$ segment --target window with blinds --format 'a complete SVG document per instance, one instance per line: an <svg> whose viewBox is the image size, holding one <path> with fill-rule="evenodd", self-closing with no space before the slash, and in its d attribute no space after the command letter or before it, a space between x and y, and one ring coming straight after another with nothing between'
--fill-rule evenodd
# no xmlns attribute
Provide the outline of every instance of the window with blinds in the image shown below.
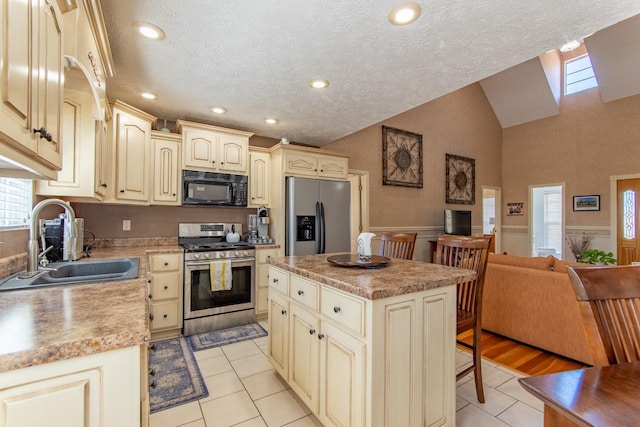
<svg viewBox="0 0 640 427"><path fill-rule="evenodd" d="M566 96L598 86L598 84L588 53L566 61L565 61L564 66L565 70L564 81L564 92Z"/></svg>
<svg viewBox="0 0 640 427"><path fill-rule="evenodd" d="M563 246L562 225L562 192L546 192L544 195L544 205L543 228L544 244L546 247L555 248L558 255L560 258Z"/></svg>
<svg viewBox="0 0 640 427"><path fill-rule="evenodd" d="M33 185L32 180L11 178L0 178L0 230L23 228L29 228L29 216L32 208L33 198Z"/></svg>

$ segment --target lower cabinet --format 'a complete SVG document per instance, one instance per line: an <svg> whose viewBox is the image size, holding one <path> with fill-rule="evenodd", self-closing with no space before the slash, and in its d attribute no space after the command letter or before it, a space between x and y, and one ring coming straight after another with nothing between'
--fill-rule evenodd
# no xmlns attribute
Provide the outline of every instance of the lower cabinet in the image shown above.
<svg viewBox="0 0 640 427"><path fill-rule="evenodd" d="M183 253L166 253L164 254L152 254L147 256L147 278L149 287L150 309L150 329L152 336L152 340L171 337L180 335L183 323L183 262Z"/></svg>
<svg viewBox="0 0 640 427"><path fill-rule="evenodd" d="M276 257L279 249L261 249L256 245L256 309L255 307L256 318L259 320L266 318L268 311L268 293L269 285L268 281L269 277L269 264L267 264L267 260L272 257Z"/></svg>
<svg viewBox="0 0 640 427"><path fill-rule="evenodd" d="M39 365L0 374L0 427L48 426L83 427L113 427L147 425L148 412L142 410L149 398L141 389L142 378L147 375L145 366L141 367L141 351L146 351L146 346L141 347L136 346Z"/></svg>
<svg viewBox="0 0 640 427"><path fill-rule="evenodd" d="M269 286L269 359L282 378L325 426L380 427L409 426L455 426L455 286L451 286L375 300L364 299L271 266Z"/></svg>

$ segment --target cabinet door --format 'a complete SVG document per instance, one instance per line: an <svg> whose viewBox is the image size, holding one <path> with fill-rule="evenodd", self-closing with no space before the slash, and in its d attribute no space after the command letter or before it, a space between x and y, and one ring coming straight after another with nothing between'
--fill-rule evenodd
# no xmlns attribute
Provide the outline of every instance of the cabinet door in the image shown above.
<svg viewBox="0 0 640 427"><path fill-rule="evenodd" d="M152 311L151 315L150 330L153 332L159 330L170 328L176 328L181 327L182 319L180 308L178 300L171 300L167 301L163 301L158 303L152 303L151 309Z"/></svg>
<svg viewBox="0 0 640 427"><path fill-rule="evenodd" d="M319 360L320 342L318 335L320 324L318 317L295 304L290 305L290 334L289 377L289 385L313 413L318 413L319 375Z"/></svg>
<svg viewBox="0 0 640 427"><path fill-rule="evenodd" d="M341 331L327 322L322 322L321 327L321 351L320 374L321 381L320 388L320 404L319 421L326 426L364 426L365 380L366 364L365 355L365 344Z"/></svg>
<svg viewBox="0 0 640 427"><path fill-rule="evenodd" d="M284 159L285 165L284 167L285 175L310 176L314 177L317 176L318 165L316 156L302 153L292 152L284 152Z"/></svg>
<svg viewBox="0 0 640 427"><path fill-rule="evenodd" d="M256 264L256 290L257 294L256 303L256 314L263 314L268 312L268 279L269 265L265 264Z"/></svg>
<svg viewBox="0 0 640 427"><path fill-rule="evenodd" d="M348 176L348 159L339 157L319 157L318 162L318 176L321 177L341 179L346 179Z"/></svg>
<svg viewBox="0 0 640 427"><path fill-rule="evenodd" d="M217 167L216 161L218 141L218 137L215 133L194 129L185 129L183 135L183 168L187 169L191 168L209 170L215 170Z"/></svg>
<svg viewBox="0 0 640 427"><path fill-rule="evenodd" d="M115 143L116 151L116 199L123 200L145 202L149 201L149 154L151 126L149 122L126 113L114 110L115 129L116 137Z"/></svg>
<svg viewBox="0 0 640 427"><path fill-rule="evenodd" d="M219 163L217 166L219 171L224 172L247 174L248 138L232 135L220 134L219 139L219 157L218 155Z"/></svg>
<svg viewBox="0 0 640 427"><path fill-rule="evenodd" d="M153 139L154 164L153 169L153 187L152 204L175 205L179 205L180 201L178 196L180 164L179 159L179 153L180 147L178 142L158 139Z"/></svg>
<svg viewBox="0 0 640 427"><path fill-rule="evenodd" d="M95 121L95 160L94 183L94 192L100 196L105 197L107 193L109 178L109 166L110 162L109 147L107 136L107 127L103 121Z"/></svg>
<svg viewBox="0 0 640 427"><path fill-rule="evenodd" d="M249 206L257 207L262 206L268 206L269 202L270 180L270 157L269 153L257 152L249 152L250 160L249 189Z"/></svg>
<svg viewBox="0 0 640 427"><path fill-rule="evenodd" d="M268 325L269 329L268 340L268 347L269 359L273 366L285 381L288 381L289 339L289 305L286 299L278 294L276 290L269 289L269 308Z"/></svg>
<svg viewBox="0 0 640 427"><path fill-rule="evenodd" d="M37 95L36 114L33 120L34 128L40 128L45 127L48 134L48 138L37 137L38 145L38 157L60 170L62 152L61 147L62 109L64 78L62 36L62 17L57 5L54 1L40 0L37 13L34 17L37 22L34 26L36 33L34 40L38 40L37 56L34 60L34 64L38 64L38 70L36 84L34 91Z"/></svg>

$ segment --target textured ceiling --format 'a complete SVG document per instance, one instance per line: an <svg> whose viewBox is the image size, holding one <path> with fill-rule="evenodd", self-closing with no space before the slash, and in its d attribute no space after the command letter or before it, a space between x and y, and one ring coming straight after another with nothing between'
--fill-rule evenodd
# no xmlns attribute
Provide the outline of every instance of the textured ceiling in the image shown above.
<svg viewBox="0 0 640 427"><path fill-rule="evenodd" d="M258 135L316 145L325 144L533 58L568 41L582 37L640 13L640 2L628 0L539 0L535 2L519 0L445 0L419 1L423 14L412 26L394 27L387 20L388 11L400 1L362 0L341 1L259 0L226 1L214 0L102 0L102 6L117 74L106 83L109 99L119 99L164 119L188 119L251 131ZM163 41L150 41L139 36L131 25L133 21L148 21L161 27L167 35ZM308 81L317 77L327 78L332 84L323 91L311 90ZM159 94L156 101L142 100L138 93L142 89ZM215 105L227 107L226 115L214 115L209 108ZM269 126L262 121L267 117L278 117L279 124Z"/></svg>

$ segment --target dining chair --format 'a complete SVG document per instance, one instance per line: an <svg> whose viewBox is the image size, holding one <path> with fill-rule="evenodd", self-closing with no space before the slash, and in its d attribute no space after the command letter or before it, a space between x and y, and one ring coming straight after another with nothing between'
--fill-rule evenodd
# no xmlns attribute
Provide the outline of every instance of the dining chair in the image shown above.
<svg viewBox="0 0 640 427"><path fill-rule="evenodd" d="M472 371L474 375L477 398L480 403L485 403L482 379L481 360L481 320L483 287L489 249L492 236L481 236L475 237L451 235L439 235L437 241L435 260L436 264L468 269L476 271L475 279L457 285L457 299L456 336L468 330L473 330L473 343L469 344L460 340L456 340L458 344L472 350L472 364L457 374L455 379L459 380Z"/></svg>
<svg viewBox="0 0 640 427"><path fill-rule="evenodd" d="M414 249L417 233L404 233L382 232L381 237L380 256L385 256L393 258L399 258L411 260L413 256Z"/></svg>
<svg viewBox="0 0 640 427"><path fill-rule="evenodd" d="M595 367L636 361L640 361L640 266L575 266L567 269L579 305L587 339Z"/></svg>

